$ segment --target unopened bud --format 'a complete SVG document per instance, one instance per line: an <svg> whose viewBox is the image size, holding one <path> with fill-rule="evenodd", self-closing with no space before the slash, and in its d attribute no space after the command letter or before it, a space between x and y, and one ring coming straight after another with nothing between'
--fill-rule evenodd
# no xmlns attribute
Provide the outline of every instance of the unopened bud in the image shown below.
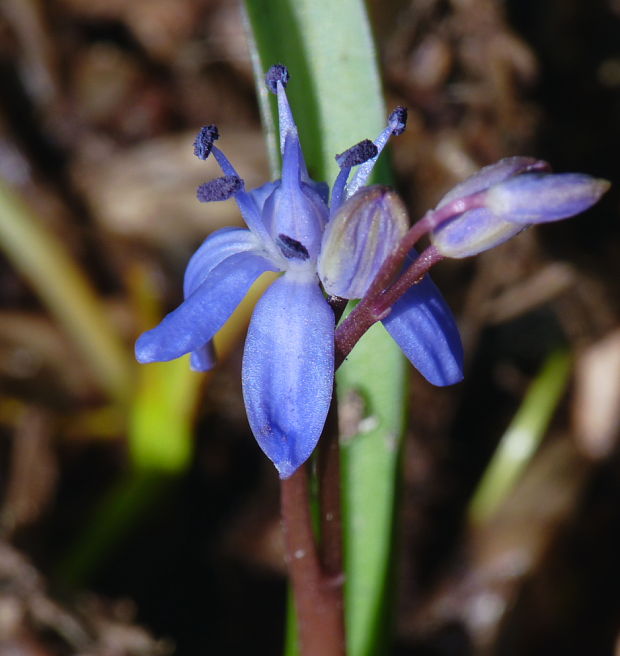
<svg viewBox="0 0 620 656"><path fill-rule="evenodd" d="M501 220L486 208L477 208L466 212L442 226L431 235L431 242L438 252L446 257L459 259L472 256L499 245L511 238L523 230L524 226Z"/></svg>
<svg viewBox="0 0 620 656"><path fill-rule="evenodd" d="M502 159L490 165L484 167L452 188L443 196L436 208L440 208L448 203L463 197L477 193L519 175L532 172L550 171L550 167L547 162L535 158L522 156L515 156Z"/></svg>
<svg viewBox="0 0 620 656"><path fill-rule="evenodd" d="M556 174L526 173L509 179L490 188L487 193L486 207L500 219L523 226L531 224L555 221L573 216L586 210L596 203L611 185L608 181L577 173Z"/></svg>
<svg viewBox="0 0 620 656"><path fill-rule="evenodd" d="M532 224L556 221L573 216L587 209L597 202L610 186L609 182L579 173L553 174L545 172L549 168L545 162L528 158L516 157L506 159L483 169L451 190L438 205L438 209L447 204L475 193L483 192L483 206L469 210L443 224L432 233L431 239L434 246L444 257L461 258L472 256L501 244Z"/></svg>
<svg viewBox="0 0 620 656"><path fill-rule="evenodd" d="M327 293L344 298L362 298L385 260L393 251L408 230L408 218L404 205L396 193L388 187L376 185L362 188L344 203L325 228L318 264L319 276Z"/></svg>

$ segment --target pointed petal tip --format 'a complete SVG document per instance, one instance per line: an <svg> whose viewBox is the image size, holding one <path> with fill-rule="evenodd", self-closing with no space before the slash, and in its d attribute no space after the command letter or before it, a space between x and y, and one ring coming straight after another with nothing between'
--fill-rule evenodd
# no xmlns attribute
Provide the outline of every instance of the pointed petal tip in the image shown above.
<svg viewBox="0 0 620 656"><path fill-rule="evenodd" d="M278 463L274 462L274 464L278 472L279 476L281 480L285 480L291 477L303 463L297 465L293 465L289 460L286 460Z"/></svg>
<svg viewBox="0 0 620 656"><path fill-rule="evenodd" d="M610 188L612 183L608 180L603 178L596 178L592 181L595 189L595 192L598 196L598 198L602 197Z"/></svg>
<svg viewBox="0 0 620 656"><path fill-rule="evenodd" d="M458 332L453 332L451 326L444 320L444 327L447 343L435 346L425 354L419 352L415 361L410 359L421 375L431 384L437 387L445 387L454 385L461 382L464 378L464 359L462 345ZM405 352L408 358L409 353ZM436 356L440 353L441 357Z"/></svg>
<svg viewBox="0 0 620 656"><path fill-rule="evenodd" d="M451 368L442 370L440 370L432 374L431 375L428 371L423 374L427 381L433 385L439 387L445 387L457 384L463 381L464 377L462 366L456 365Z"/></svg>

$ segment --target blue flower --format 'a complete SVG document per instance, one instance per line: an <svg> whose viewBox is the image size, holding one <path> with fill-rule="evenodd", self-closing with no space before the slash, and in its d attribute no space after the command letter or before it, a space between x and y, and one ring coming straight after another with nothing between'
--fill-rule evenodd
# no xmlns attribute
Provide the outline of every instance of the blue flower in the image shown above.
<svg viewBox="0 0 620 656"><path fill-rule="evenodd" d="M139 362L169 361L191 352L191 368L205 372L215 364L212 340L254 282L265 271L282 272L257 303L250 324L244 350L242 373L244 399L251 429L261 449L272 460L282 478L288 478L311 455L322 432L333 393L335 316L322 291L317 268L326 226L346 201L365 186L376 160L391 135L400 134L405 128L406 111L399 107L391 114L387 126L373 143L366 139L336 157L341 170L332 189L329 203L327 186L309 177L285 89L289 78L287 69L280 65L272 67L265 78L269 89L277 94L282 158L282 178L248 192L232 164L214 144L219 135L214 125L202 128L195 142L195 154L203 160L213 154L224 175L199 187L198 199L207 202L235 197L248 229L226 228L211 234L192 257L184 276L184 302L153 329L143 334L136 343L136 356ZM395 304L384 325L419 371L435 385L449 385L462 379L462 346L452 315L428 275ZM353 177L349 176L354 165L358 167Z"/></svg>

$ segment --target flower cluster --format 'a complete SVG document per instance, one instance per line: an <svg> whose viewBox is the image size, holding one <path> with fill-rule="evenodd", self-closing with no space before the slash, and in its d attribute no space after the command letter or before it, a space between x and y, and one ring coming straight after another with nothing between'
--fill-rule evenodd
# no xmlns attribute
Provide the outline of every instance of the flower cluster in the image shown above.
<svg viewBox="0 0 620 656"><path fill-rule="evenodd" d="M387 125L374 141L364 140L335 157L341 170L331 188L310 179L285 89L290 77L284 65L270 68L265 78L269 90L277 95L282 159L282 178L250 191L222 151L213 143L220 137L214 125L203 127L195 141L195 153L201 160L213 155L224 175L200 186L196 195L202 203L235 198L248 229L225 228L210 235L191 258L184 276L184 302L156 327L140 336L136 344L136 358L143 363L171 360L191 352L191 368L202 372L215 366L212 340L258 277L266 271L282 272L256 305L246 338L242 370L243 392L250 427L260 447L273 462L282 478L288 478L312 454L324 426L333 391L335 316L326 296L352 300L370 293L377 276L398 252L397 271L405 270L406 260L416 258L411 235L430 231L435 252L448 257L465 257L500 243L532 223L554 220L582 211L601 196L606 184L585 176L562 177L548 174L546 164L529 158L512 158L486 168L448 193L437 208L410 230L405 211L394 191L382 186L365 186L378 157L391 136L401 134L406 124L406 110L398 106L389 116ZM450 310L428 275L408 285L378 317L415 367L434 385L450 385L462 379L462 349L459 334Z"/></svg>

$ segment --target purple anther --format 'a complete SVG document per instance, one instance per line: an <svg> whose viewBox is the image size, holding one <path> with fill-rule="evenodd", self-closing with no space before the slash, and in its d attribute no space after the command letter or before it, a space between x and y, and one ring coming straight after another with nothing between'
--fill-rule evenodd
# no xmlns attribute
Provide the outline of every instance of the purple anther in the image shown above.
<svg viewBox="0 0 620 656"><path fill-rule="evenodd" d="M365 163L366 162L374 157L378 154L378 148L373 142L366 138L335 157L337 164L341 169L348 168Z"/></svg>
<svg viewBox="0 0 620 656"><path fill-rule="evenodd" d="M281 64L278 64L271 67L265 75L265 81L268 88L273 94L277 93L277 82L280 81L285 89L290 78L290 75L287 67Z"/></svg>
<svg viewBox="0 0 620 656"><path fill-rule="evenodd" d="M391 129L391 134L394 136L398 136L404 132L407 122L407 108L403 106L397 106L391 113L388 119L388 124Z"/></svg>
<svg viewBox="0 0 620 656"><path fill-rule="evenodd" d="M276 242L284 256L288 259L298 259L304 261L309 259L309 253L306 247L299 241L284 234L279 234L276 240Z"/></svg>
<svg viewBox="0 0 620 656"><path fill-rule="evenodd" d="M214 143L219 137L219 133L216 125L212 124L211 125L203 126L200 130L194 142L194 154L202 160L206 160L211 152Z"/></svg>
<svg viewBox="0 0 620 656"><path fill-rule="evenodd" d="M227 200L243 188L243 180L237 176L231 175L226 175L212 180L199 186L197 190L197 197L200 202L207 202Z"/></svg>

